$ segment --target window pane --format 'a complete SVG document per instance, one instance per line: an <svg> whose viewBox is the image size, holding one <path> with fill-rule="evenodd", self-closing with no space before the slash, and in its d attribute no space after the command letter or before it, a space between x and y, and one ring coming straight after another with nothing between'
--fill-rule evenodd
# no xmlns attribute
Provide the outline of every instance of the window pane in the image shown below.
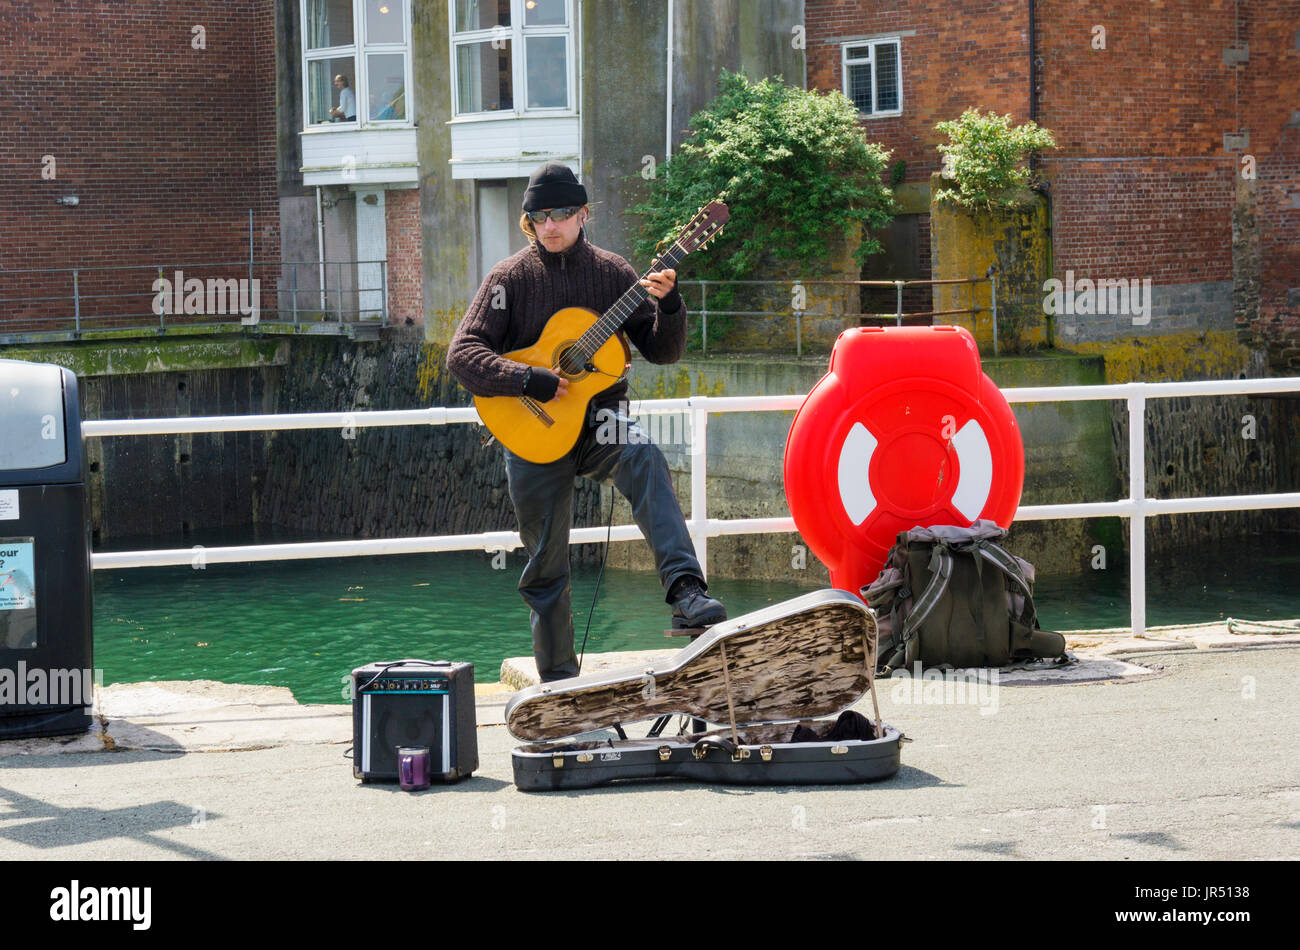
<svg viewBox="0 0 1300 950"><path fill-rule="evenodd" d="M509 41L504 42L501 49L492 49L491 40L457 46L458 113L483 112L514 109L511 84L511 58Z"/></svg>
<svg viewBox="0 0 1300 950"><path fill-rule="evenodd" d="M353 26L353 13L351 0L308 0L307 9L307 22L305 26L309 49L318 49L330 47L352 45L354 41Z"/></svg>
<svg viewBox="0 0 1300 950"><path fill-rule="evenodd" d="M456 31L469 31L492 28L497 25L510 26L510 0L456 0Z"/></svg>
<svg viewBox="0 0 1300 950"><path fill-rule="evenodd" d="M872 113L872 92L870 64L852 65L847 67L848 75L849 97L859 111L868 114Z"/></svg>
<svg viewBox="0 0 1300 950"><path fill-rule="evenodd" d="M529 108L564 108L568 106L566 48L566 38L562 36L550 37L533 37L526 39L526 75Z"/></svg>
<svg viewBox="0 0 1300 950"><path fill-rule="evenodd" d="M366 0L366 42L371 43L399 43L404 42L405 0Z"/></svg>
<svg viewBox="0 0 1300 950"><path fill-rule="evenodd" d="M898 46L892 43L878 45L875 50L876 62L877 111L893 111L899 109L899 91Z"/></svg>
<svg viewBox="0 0 1300 950"><path fill-rule="evenodd" d="M367 55L367 81L369 101L369 118L375 120L403 120L407 117L404 93L404 54L386 53Z"/></svg>
<svg viewBox="0 0 1300 950"><path fill-rule="evenodd" d="M356 119L355 82L355 64L352 56L310 61L308 68L309 123L315 124Z"/></svg>
<svg viewBox="0 0 1300 950"><path fill-rule="evenodd" d="M851 47L847 49L846 54L849 59L866 59L870 57L870 47L866 46L859 46L857 47Z"/></svg>
<svg viewBox="0 0 1300 950"><path fill-rule="evenodd" d="M525 26L562 25L566 23L566 7L565 0L525 0Z"/></svg>

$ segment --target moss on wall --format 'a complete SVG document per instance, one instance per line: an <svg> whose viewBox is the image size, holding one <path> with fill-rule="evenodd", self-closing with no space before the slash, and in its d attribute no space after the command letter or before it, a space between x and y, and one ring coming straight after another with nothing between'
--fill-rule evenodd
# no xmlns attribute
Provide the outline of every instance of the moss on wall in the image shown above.
<svg viewBox="0 0 1300 950"><path fill-rule="evenodd" d="M1235 331L1193 331L1132 338L1103 342L1074 344L1071 349L1080 353L1101 355L1104 359L1106 381L1110 383L1175 381L1237 378L1244 374L1254 374L1258 367L1250 349L1240 344Z"/></svg>
<svg viewBox="0 0 1300 950"><path fill-rule="evenodd" d="M950 202L930 202L932 280L984 277L992 264L997 266L998 324L999 350L1012 353L1051 343L1049 325L1042 311L1043 284L1050 276L1051 250L1046 203L1038 194L1023 190L1017 209L1003 212L970 212ZM933 289L935 311L978 308L978 313L937 317L935 321L972 327L982 352L994 352L991 285L985 283L938 285ZM937 193L943 182L934 175L930 192Z"/></svg>
<svg viewBox="0 0 1300 950"><path fill-rule="evenodd" d="M287 361L289 344L286 340L245 338L218 339L188 338L139 341L139 330L122 332L137 339L5 347L0 352L4 358L56 364L70 369L80 378L103 376L247 368L280 365Z"/></svg>

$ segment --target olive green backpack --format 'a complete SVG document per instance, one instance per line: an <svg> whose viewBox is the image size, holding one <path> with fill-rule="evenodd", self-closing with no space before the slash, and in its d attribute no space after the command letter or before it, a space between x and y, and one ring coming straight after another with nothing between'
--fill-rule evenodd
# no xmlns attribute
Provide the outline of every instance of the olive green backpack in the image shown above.
<svg viewBox="0 0 1300 950"><path fill-rule="evenodd" d="M979 520L972 527L938 526L901 531L883 569L875 582L862 589L862 597L876 611L879 634L877 673L886 676L899 667L910 669L918 659L923 667L1004 667L1028 660L1054 658L1067 663L1064 636L1039 628L1032 597L1034 566L1008 553L998 544L1008 533L991 521Z"/></svg>

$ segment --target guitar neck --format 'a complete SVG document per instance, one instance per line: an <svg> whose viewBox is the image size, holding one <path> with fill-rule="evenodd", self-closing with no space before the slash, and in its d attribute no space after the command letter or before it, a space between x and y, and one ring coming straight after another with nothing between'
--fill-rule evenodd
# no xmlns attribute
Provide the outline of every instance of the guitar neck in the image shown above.
<svg viewBox="0 0 1300 950"><path fill-rule="evenodd" d="M616 333L649 296L648 291L637 280L583 335L577 343L585 358L589 359L608 339ZM652 263L649 269L641 276L641 280L652 272L668 269L676 269L688 252L675 241L665 254Z"/></svg>

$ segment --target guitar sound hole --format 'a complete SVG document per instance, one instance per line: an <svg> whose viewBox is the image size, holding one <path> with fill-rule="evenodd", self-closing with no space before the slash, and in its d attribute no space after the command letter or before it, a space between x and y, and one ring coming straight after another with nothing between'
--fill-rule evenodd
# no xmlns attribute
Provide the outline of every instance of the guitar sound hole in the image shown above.
<svg viewBox="0 0 1300 950"><path fill-rule="evenodd" d="M551 364L557 367L566 378L573 379L580 379L588 375L582 355L576 348L576 341L569 340L557 347Z"/></svg>

